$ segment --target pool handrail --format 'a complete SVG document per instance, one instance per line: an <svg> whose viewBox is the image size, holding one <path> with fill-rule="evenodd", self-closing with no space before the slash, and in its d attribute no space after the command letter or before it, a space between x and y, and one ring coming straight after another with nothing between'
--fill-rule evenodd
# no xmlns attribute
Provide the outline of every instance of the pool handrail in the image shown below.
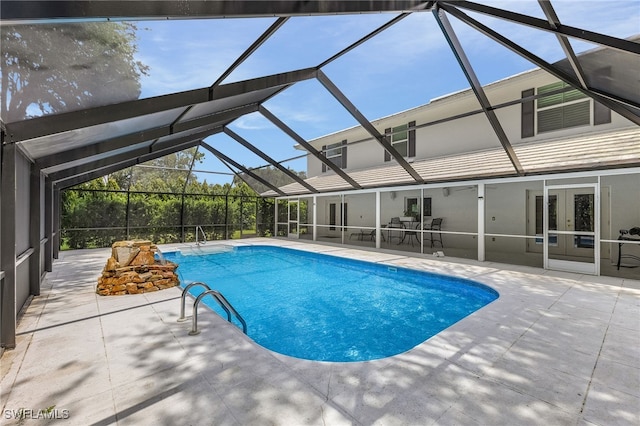
<svg viewBox="0 0 640 426"><path fill-rule="evenodd" d="M211 295L226 312L228 317L227 321L231 323L231 311L242 325L243 334L247 334L247 326L245 321L242 317L221 293L211 289L199 294L194 303L192 321L192 328L188 335L196 335L200 333L197 326L198 306L201 300L208 295Z"/></svg>
<svg viewBox="0 0 640 426"><path fill-rule="evenodd" d="M195 230L195 242L196 246L199 246L201 244L206 244L207 240L206 238L206 234L201 225L196 225ZM202 242L199 241L198 236L198 231L200 231L202 235L203 239Z"/></svg>
<svg viewBox="0 0 640 426"><path fill-rule="evenodd" d="M202 282L192 282L185 287L182 292L181 298L181 302L180 315L176 322L183 322L187 320L185 313L186 296L190 288L197 286L201 286L208 290L212 289L206 284Z"/></svg>

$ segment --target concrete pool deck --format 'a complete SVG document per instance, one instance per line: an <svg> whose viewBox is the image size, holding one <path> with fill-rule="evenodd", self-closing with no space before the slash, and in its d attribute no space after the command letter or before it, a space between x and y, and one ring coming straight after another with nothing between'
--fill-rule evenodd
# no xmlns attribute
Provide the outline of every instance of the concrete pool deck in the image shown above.
<svg viewBox="0 0 640 426"><path fill-rule="evenodd" d="M17 349L6 351L1 359L2 424L45 424L37 415L59 417L48 422L81 425L269 425L603 425L640 425L640 281L554 272L534 268L355 249L350 247L260 238L219 242L233 245L256 244L278 245L471 278L497 289L500 298L406 353L380 360L355 363L328 363L305 361L277 354L256 345L238 329L210 311L199 310L200 335L189 336L191 321L178 323L180 290L175 288L147 294L103 297L95 293L96 282L111 249L62 251L42 287L18 322ZM21 408L24 419L14 418ZM54 406L47 414L38 411ZM160 246L166 252L175 246Z"/></svg>

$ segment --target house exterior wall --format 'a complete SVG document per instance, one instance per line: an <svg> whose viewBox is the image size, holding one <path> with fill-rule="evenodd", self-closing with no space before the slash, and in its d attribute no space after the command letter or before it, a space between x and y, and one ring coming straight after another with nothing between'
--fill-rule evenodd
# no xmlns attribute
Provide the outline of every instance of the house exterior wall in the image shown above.
<svg viewBox="0 0 640 426"><path fill-rule="evenodd" d="M382 135L386 128L407 124L412 121L416 121L416 160L498 148L502 146L486 117L483 113L434 125L420 126L460 114L479 110L480 106L472 91L468 90L431 101L429 104L373 121L371 122ZM593 132L601 132L635 126L631 122L612 111L610 123L593 126L593 100L590 100L590 116L591 124L582 126L541 133L536 132L534 136L521 138L521 104L496 109L496 114L511 144L516 145L563 138ZM354 127L310 141L313 146L319 150L324 146L347 140L347 172L368 168L384 164L384 148L361 127ZM523 90L534 89L559 81L554 77L541 70L534 70L485 86L485 93L493 106L519 99ZM308 177L334 173L330 170L323 172L321 161L312 156L307 156Z"/></svg>
<svg viewBox="0 0 640 426"><path fill-rule="evenodd" d="M615 240L619 237L621 228L628 230L633 227L640 227L640 174L632 174L630 175L620 175L603 177L601 182L602 186L608 188L610 195L610 205L606 207L611 211L609 224L603 224L603 240L607 237L611 240ZM640 258L640 245L630 245L628 244L623 247L623 253L633 255ZM610 258L612 262L617 262L618 248L618 244L610 244Z"/></svg>
<svg viewBox="0 0 640 426"><path fill-rule="evenodd" d="M543 194L543 181L528 181L526 182L515 182L500 184L488 184L485 189L485 234L492 234L485 237L485 245L488 255L488 260L496 260L501 261L506 257L517 253L527 257L539 258L539 266L542 266L542 247L535 247L535 241L527 238L520 238L508 237L502 235L513 235L525 237L535 235L535 226L528 224L532 219L530 211L531 207L528 198L530 192ZM535 255L530 253L540 253Z"/></svg>
<svg viewBox="0 0 640 426"><path fill-rule="evenodd" d="M480 181L384 188L331 194L320 194L304 198L309 214L305 221L305 235L299 237L311 240L314 221L318 225L315 229L318 241L369 246L402 252L407 251L429 254L440 251L451 257L483 260L538 267L544 267L542 231L536 228L536 214L540 220L541 211L536 208L536 197L542 197L545 185L565 185L600 184L600 274L640 280L640 245L628 243L622 245L622 268L617 268L619 249L619 230L640 227L640 170L630 169L589 172L521 178L492 179ZM415 227L422 223L428 224L434 218L443 218L441 239L444 243L431 245L429 231L418 231L419 240L410 245L410 240L400 238L407 231L389 231L387 227L393 217L406 216L407 199L430 199L431 211L429 216L417 214L408 226ZM380 242L370 233L377 230L376 209L380 210ZM335 225L330 225L330 204L334 204L336 215ZM342 220L340 212L343 201L347 206L346 224ZM313 217L313 204L317 215ZM485 218L479 223L480 214ZM480 186L485 189L481 195ZM380 204L376 206L378 196Z"/></svg>
<svg viewBox="0 0 640 426"><path fill-rule="evenodd" d="M539 267L546 267L541 227L542 211L540 204L545 185L600 184L599 258L597 264L601 274L640 279L640 245L624 244L622 268L617 268L619 230L640 226L640 174L635 169L628 171L606 171L554 174L532 177L493 179L489 178L469 181L392 186L312 196L316 205L317 241L371 246L398 251L412 251L427 254L443 251L447 256L484 260ZM463 118L449 119L458 115L481 110L473 91L469 90L433 100L429 104L373 121L374 127L383 135L386 129L415 122L415 158L408 158L409 162L491 150L501 149L501 144L484 113L476 113ZM495 111L509 142L525 156L525 145L543 142L562 150L571 150L563 141L580 136L597 137L602 134L609 144L617 143L606 134L617 130L634 129L636 125L612 111L610 122L594 125L594 100L587 98L576 102L589 102L589 124L545 132L538 132L537 100L534 105L534 135L522 136L522 103L499 108ZM383 147L361 127L354 127L310 141L318 149L347 140L347 157L346 172L373 169L372 173L385 173L380 166L396 164L395 160L384 162L385 153ZM484 90L493 107L519 100L524 92L558 82L556 78L539 69L484 86ZM431 204L430 215L420 213L411 221L405 221L405 226L415 227L430 223L433 218L442 218L442 244L431 244L429 231L419 231L418 246L401 237L407 231L389 231L390 218L408 216L406 200L428 198ZM558 247L550 247L554 258L589 263L588 256L576 260L573 237L566 237ZM308 156L308 176L319 177L333 174L333 170L323 171L322 163L314 157ZM330 226L330 204L335 204L335 226ZM340 216L343 201L347 205L346 224ZM373 240L371 230L380 232L380 241ZM602 150L615 150L619 145L612 145ZM376 220L377 208L380 214L378 230ZM376 207L376 195L381 203Z"/></svg>

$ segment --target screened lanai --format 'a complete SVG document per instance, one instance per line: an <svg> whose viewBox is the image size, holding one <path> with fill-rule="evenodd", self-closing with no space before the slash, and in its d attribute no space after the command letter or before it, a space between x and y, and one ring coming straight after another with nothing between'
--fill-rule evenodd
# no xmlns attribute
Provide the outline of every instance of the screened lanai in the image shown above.
<svg viewBox="0 0 640 426"><path fill-rule="evenodd" d="M522 177L544 173L585 172L603 166L603 162L545 163L512 145L499 118L500 109L535 99L536 95L495 102L483 89L493 82L536 67L569 85L558 92L575 89L637 126L640 122L640 91L635 70L640 68L640 46L636 40L638 11L631 2L602 3L551 1L508 2L409 1L314 1L310 2L200 1L179 2L165 1L1 1L0 9L2 36L2 156L0 221L2 298L2 347L15 346L15 317L31 295L35 295L61 244L61 201L81 190L75 186L103 177L104 187L82 188L83 197L107 194L120 202L108 216L120 218L115 224L100 225L99 218L87 218L85 225L68 228L65 235L102 232L127 239L151 224L136 222L135 204L168 197L175 201L171 221L153 224L182 242L196 237L198 227L221 238L279 232L273 197L293 197L401 186L439 184L477 178ZM409 163L374 120L462 91L473 91L474 101L468 110L441 118L448 122L472 115L482 118L495 141L484 169L470 166L468 175L433 176L434 164ZM393 158L392 170L349 172L338 166L313 140L351 126L361 128L367 139L376 141ZM241 205L241 216L214 220L189 219L190 207L203 197ZM331 174L321 180L307 176L308 158L322 162ZM607 159L606 167L629 168L640 166L637 156L621 162ZM234 192L242 181L255 192ZM149 180L163 181L150 189ZM609 19L585 19L598 14Z"/></svg>

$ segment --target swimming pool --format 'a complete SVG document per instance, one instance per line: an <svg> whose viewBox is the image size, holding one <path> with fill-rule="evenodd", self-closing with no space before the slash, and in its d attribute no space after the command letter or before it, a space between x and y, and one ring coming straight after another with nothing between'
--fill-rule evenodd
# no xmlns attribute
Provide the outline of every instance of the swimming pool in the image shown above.
<svg viewBox="0 0 640 426"><path fill-rule="evenodd" d="M188 255L178 252L164 254L167 259L178 263L183 286L195 281L202 281L223 294L248 323L248 335L259 344L271 350L287 355L305 359L341 362L373 360L398 354L407 351L463 318L498 298L498 293L489 287L469 280L321 254L270 246L241 246L215 253L202 255ZM224 318L227 314L207 297L202 301ZM200 294L203 290L198 287L192 289L194 295Z"/></svg>

